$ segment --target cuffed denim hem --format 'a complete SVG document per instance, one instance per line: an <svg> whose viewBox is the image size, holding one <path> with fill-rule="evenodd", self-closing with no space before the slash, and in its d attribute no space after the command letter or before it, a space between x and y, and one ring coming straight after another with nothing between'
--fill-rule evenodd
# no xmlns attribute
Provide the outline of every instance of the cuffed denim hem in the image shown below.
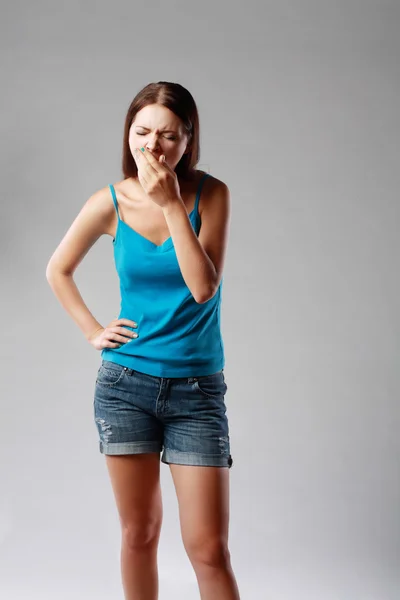
<svg viewBox="0 0 400 600"><path fill-rule="evenodd" d="M166 464L176 464L198 466L210 466L227 467L232 468L233 460L231 455L202 454L189 452L182 452L167 448L165 448L161 457L161 461Z"/></svg>
<svg viewBox="0 0 400 600"><path fill-rule="evenodd" d="M162 445L158 442L142 442L144 441L136 442L131 442L109 443L107 444L101 441L99 443L99 448L101 453L109 455L130 454L134 454L151 453L155 452L160 453L162 450Z"/></svg>

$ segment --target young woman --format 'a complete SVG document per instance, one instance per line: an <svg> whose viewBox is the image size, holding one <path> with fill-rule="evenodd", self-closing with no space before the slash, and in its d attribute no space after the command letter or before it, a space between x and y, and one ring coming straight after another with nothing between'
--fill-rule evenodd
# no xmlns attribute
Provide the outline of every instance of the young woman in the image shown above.
<svg viewBox="0 0 400 600"><path fill-rule="evenodd" d="M94 348L101 351L102 360L97 375L94 399L94 417L99 436L100 452L104 453L120 519L122 532L121 567L126 600L156 600L158 596L157 552L163 514L160 484L160 460L169 465L177 494L183 543L196 575L202 600L239 600L239 592L232 569L228 544L229 504L229 469L233 465L224 396L227 390L224 374L224 347L220 329L222 273L227 244L230 209L229 189L225 183L195 168L199 158L199 122L196 104L189 91L177 83L160 82L149 84L136 95L127 112L123 139L122 180L97 191L87 201L49 261L46 274L52 290ZM112 236L115 263L120 281L121 307L119 317L104 327L95 319L85 304L73 280L73 273L92 245L103 233Z"/></svg>

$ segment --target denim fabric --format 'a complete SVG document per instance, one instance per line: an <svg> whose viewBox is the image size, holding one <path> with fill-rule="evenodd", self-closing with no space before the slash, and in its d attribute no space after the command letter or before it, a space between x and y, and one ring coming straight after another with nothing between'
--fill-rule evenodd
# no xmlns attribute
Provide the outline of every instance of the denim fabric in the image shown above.
<svg viewBox="0 0 400 600"><path fill-rule="evenodd" d="M103 359L97 373L94 400L94 415L99 437L100 453L113 455L158 452L162 452L161 461L167 463L208 466L231 467L233 462L230 452L229 429L225 396L227 389L223 369L212 374L195 377L163 378L143 373L110 361Z"/></svg>

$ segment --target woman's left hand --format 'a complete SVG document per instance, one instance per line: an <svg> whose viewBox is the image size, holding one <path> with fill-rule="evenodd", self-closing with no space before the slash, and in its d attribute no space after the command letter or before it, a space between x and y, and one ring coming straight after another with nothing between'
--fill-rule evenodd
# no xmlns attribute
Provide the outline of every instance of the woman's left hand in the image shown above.
<svg viewBox="0 0 400 600"><path fill-rule="evenodd" d="M165 156L161 155L158 161L146 147L145 150L135 149L135 158L138 169L138 175L139 181L149 198L162 208L166 208L176 202L182 201L180 191L177 175L169 166L165 160Z"/></svg>

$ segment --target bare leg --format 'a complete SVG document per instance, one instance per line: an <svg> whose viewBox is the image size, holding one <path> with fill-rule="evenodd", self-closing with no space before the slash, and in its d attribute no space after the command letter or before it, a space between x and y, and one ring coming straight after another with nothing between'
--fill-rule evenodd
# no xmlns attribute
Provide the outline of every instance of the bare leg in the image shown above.
<svg viewBox="0 0 400 600"><path fill-rule="evenodd" d="M178 498L180 520L183 543L196 575L202 600L240 600L239 591L232 568L228 546L229 508L229 467L207 467L169 464Z"/></svg>
<svg viewBox="0 0 400 600"><path fill-rule="evenodd" d="M160 453L147 453L149 454L123 455L106 455L106 462L112 485L120 519L122 536L121 555L121 569L122 581L126 600L158 600L159 584L158 580L157 553L163 515L160 483L159 479L160 467Z"/></svg>

